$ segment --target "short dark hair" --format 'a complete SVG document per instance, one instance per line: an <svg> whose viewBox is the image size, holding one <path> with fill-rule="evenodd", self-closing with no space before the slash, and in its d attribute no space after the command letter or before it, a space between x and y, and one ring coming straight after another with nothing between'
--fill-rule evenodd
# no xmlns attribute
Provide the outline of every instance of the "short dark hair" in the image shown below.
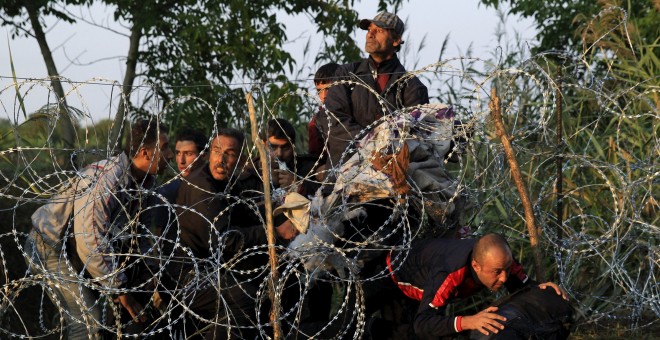
<svg viewBox="0 0 660 340"><path fill-rule="evenodd" d="M336 71L340 65L334 62L330 62L320 67L316 72L314 78L314 83L317 85L323 83L327 83L332 82L335 76Z"/></svg>
<svg viewBox="0 0 660 340"><path fill-rule="evenodd" d="M278 118L272 119L268 122L267 138L274 137L278 139L285 139L290 140L292 144L295 144L296 138L296 133L295 129L291 123L287 120L282 118Z"/></svg>
<svg viewBox="0 0 660 340"><path fill-rule="evenodd" d="M187 128L182 128L177 134L175 142L184 141L192 141L196 146L197 152L200 153L204 150L208 142L207 136L200 131L195 129Z"/></svg>
<svg viewBox="0 0 660 340"><path fill-rule="evenodd" d="M167 129L165 125L159 123L157 117L153 116L149 116L149 118L141 118L132 123L130 132L126 137L124 150L130 158L135 157L141 147L152 147L156 145L159 139L159 133L166 133Z"/></svg>
<svg viewBox="0 0 660 340"><path fill-rule="evenodd" d="M245 136L243 132L237 129L233 128L219 128L216 134L216 137L221 136L223 136L233 138L238 142L240 148L242 149L244 145L245 141Z"/></svg>

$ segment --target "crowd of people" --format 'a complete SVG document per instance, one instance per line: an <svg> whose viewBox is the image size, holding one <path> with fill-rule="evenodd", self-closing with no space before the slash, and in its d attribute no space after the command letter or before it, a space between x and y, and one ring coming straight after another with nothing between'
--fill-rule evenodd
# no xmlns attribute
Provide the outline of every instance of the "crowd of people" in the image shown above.
<svg viewBox="0 0 660 340"><path fill-rule="evenodd" d="M47 277L47 293L65 318L68 339L99 338L119 332L138 334L157 328L154 320L175 325L170 334L192 334L209 339L253 339L268 329L268 305L257 299L267 268L267 241L263 203L264 186L257 163L247 157L247 144L244 132L228 127L217 129L210 138L197 130L183 129L176 135L173 153L167 131L155 118L133 122L122 154L85 167L32 216L33 228L25 244L30 273ZM460 239L452 232L444 238L415 239L408 248L394 247L364 259L361 276L373 278L364 282L364 302L367 321L362 330L356 322L348 332L364 332L364 338L436 338L473 332L472 336L566 337L564 323L571 319L565 291L553 282L539 283L529 278L515 259L506 240L498 234L488 234L476 239ZM296 130L289 121L279 118L268 120L262 140L268 147L272 188L309 198L315 195L328 195L337 179L335 170L356 152L361 134L389 112L430 103L427 89L417 77L408 74L396 55L403 43L404 24L397 15L383 11L371 19L360 20L359 27L366 31L366 59L345 65L327 64L319 69L314 80L322 104L309 125L309 153L296 152ZM328 291L320 284L305 297L309 325L298 325L300 337L333 332L331 327L316 327L332 316L317 310L332 310ZM482 291L498 291L503 286L511 292L525 290L472 315L448 315L446 306ZM299 221L292 221L286 213L274 217L277 241L284 246L301 232ZM376 228L388 219L385 202L366 220L350 221L352 241L360 237L362 228ZM386 317L383 309L395 300L416 306L415 311L406 317ZM178 175L160 186L156 178L174 158ZM299 304L300 292L293 292L291 301L284 295L282 305Z"/></svg>

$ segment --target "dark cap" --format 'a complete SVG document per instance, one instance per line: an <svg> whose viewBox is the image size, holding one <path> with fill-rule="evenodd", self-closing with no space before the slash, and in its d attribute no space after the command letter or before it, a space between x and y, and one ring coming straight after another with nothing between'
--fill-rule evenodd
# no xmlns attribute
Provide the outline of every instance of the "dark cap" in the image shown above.
<svg viewBox="0 0 660 340"><path fill-rule="evenodd" d="M367 30L370 24L372 23L381 28L393 30L392 31L396 34L400 36L403 34L404 28L404 24L402 20L395 14L387 12L380 12L372 19L362 19L359 24L359 27L364 30Z"/></svg>

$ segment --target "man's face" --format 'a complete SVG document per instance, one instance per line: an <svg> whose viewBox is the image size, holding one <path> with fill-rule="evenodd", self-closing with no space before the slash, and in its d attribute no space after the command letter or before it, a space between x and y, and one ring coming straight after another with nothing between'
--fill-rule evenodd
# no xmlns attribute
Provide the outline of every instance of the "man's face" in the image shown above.
<svg viewBox="0 0 660 340"><path fill-rule="evenodd" d="M317 84L315 84L315 86L321 103L324 103L327 95L328 87L329 84L326 82L321 82Z"/></svg>
<svg viewBox="0 0 660 340"><path fill-rule="evenodd" d="M394 40L391 30L381 28L372 23L371 23L367 30L366 37L365 51L371 55L374 55L383 59L386 59L394 53L396 48L400 43L401 39Z"/></svg>
<svg viewBox="0 0 660 340"><path fill-rule="evenodd" d="M294 155L293 147L288 139L280 139L272 136L268 138L268 144L271 152L271 156L276 157L277 159L286 163L293 161Z"/></svg>
<svg viewBox="0 0 660 340"><path fill-rule="evenodd" d="M209 161L209 169L213 178L216 180L223 181L227 180L235 170L240 156L241 149L238 141L232 137L220 135L213 140L210 148Z"/></svg>
<svg viewBox="0 0 660 340"><path fill-rule="evenodd" d="M490 290L494 292L498 291L503 286L507 279L509 274L509 270L513 260L509 252L503 251L499 249L495 249L487 252L483 258L478 261L475 259L472 260L472 266L478 278L482 284Z"/></svg>
<svg viewBox="0 0 660 340"><path fill-rule="evenodd" d="M177 167L180 172L182 177L188 176L193 170L197 168L204 163L198 159L199 155L199 151L196 144L192 141L186 140L181 140L176 142L175 149L175 158L177 165Z"/></svg>
<svg viewBox="0 0 660 340"><path fill-rule="evenodd" d="M144 161L141 164L141 170L149 174L162 174L167 168L168 163L173 157L173 153L169 145L169 136L165 133L159 133L159 143L151 148L145 147L144 151L146 152Z"/></svg>

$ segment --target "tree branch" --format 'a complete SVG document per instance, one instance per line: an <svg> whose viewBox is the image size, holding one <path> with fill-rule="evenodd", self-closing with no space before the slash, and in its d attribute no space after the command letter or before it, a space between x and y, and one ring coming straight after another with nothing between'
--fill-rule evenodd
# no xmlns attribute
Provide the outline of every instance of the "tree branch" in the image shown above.
<svg viewBox="0 0 660 340"><path fill-rule="evenodd" d="M259 135L257 129L256 115L252 95L249 91L246 97L250 119L252 139L258 151L261 162L263 184L264 188L265 213L267 228L268 249L271 272L269 283L269 296L272 304L270 316L271 323L273 326L273 338L277 340L281 339L281 330L279 322L280 308L280 302L275 291L275 283L279 280L278 265L278 260L275 245L275 233L273 223L271 195L270 192L270 175L267 155L264 144Z"/></svg>
<svg viewBox="0 0 660 340"><path fill-rule="evenodd" d="M533 212L533 208L520 172L517 160L504 126L500 109L500 104L496 89L494 86L491 91L491 100L489 104L490 112L495 124L497 135L501 140L511 171L516 187L521 199L524 210L525 220L530 236L530 242L535 262L536 276L536 280L540 282L545 282L545 275L540 251L538 247L538 233Z"/></svg>

